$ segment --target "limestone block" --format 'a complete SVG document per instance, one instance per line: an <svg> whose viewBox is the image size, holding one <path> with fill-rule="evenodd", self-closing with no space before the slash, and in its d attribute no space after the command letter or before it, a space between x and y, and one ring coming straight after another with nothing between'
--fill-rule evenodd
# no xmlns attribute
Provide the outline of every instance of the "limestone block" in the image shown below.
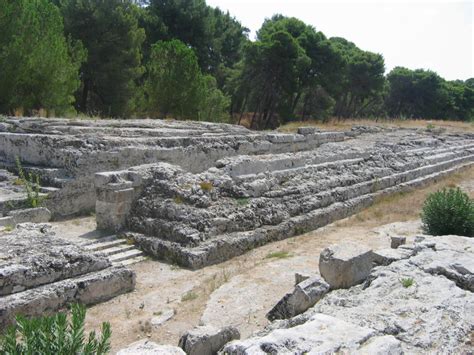
<svg viewBox="0 0 474 355"><path fill-rule="evenodd" d="M306 135L311 135L321 131L320 129L316 127L307 126L305 127L299 127L297 131L299 133L297 134Z"/></svg>
<svg viewBox="0 0 474 355"><path fill-rule="evenodd" d="M360 327L354 324L323 314L315 314L304 323L293 326L289 324L283 328L273 330L264 336L260 336L253 337L240 341L234 341L226 345L221 353L229 355L282 354L301 354L308 353L315 354L352 353L358 349L359 345L375 334L375 330L364 327Z"/></svg>
<svg viewBox="0 0 474 355"><path fill-rule="evenodd" d="M48 222L51 218L51 213L48 208L43 207L31 208L19 210L14 210L7 213L12 217L15 224L28 222L35 223L41 223Z"/></svg>
<svg viewBox="0 0 474 355"><path fill-rule="evenodd" d="M267 315L267 317L270 321L277 319L285 319L293 317L304 312L308 309L313 306L328 292L330 288L329 284L317 276L306 279L298 284L292 292L285 295L270 311Z"/></svg>
<svg viewBox="0 0 474 355"><path fill-rule="evenodd" d="M117 352L117 355L185 355L185 352L181 348L173 346L167 345L160 345L150 341L146 340L142 340L131 344L126 348L122 349Z"/></svg>
<svg viewBox="0 0 474 355"><path fill-rule="evenodd" d="M374 258L372 250L366 247L353 243L345 243L330 246L324 249L320 254L319 267L320 272L324 279L328 282L332 289L344 288L348 288L364 281L370 273L373 266Z"/></svg>
<svg viewBox="0 0 474 355"><path fill-rule="evenodd" d="M391 248L397 249L400 245L406 244L406 237L400 236L391 236Z"/></svg>
<svg viewBox="0 0 474 355"><path fill-rule="evenodd" d="M175 311L173 309L169 309L164 311L158 316L151 318L150 322L154 327L158 327L169 320L175 315Z"/></svg>
<svg viewBox="0 0 474 355"><path fill-rule="evenodd" d="M10 226L16 224L11 216L7 216L5 217L0 217L0 226Z"/></svg>
<svg viewBox="0 0 474 355"><path fill-rule="evenodd" d="M295 274L295 286L302 282L303 281L310 278L312 275L308 273L302 272L298 272L296 273Z"/></svg>
<svg viewBox="0 0 474 355"><path fill-rule="evenodd" d="M373 251L374 259L374 263L378 265L388 265L393 262L408 258L415 254L415 249L401 248L396 249L388 248L385 249L381 249Z"/></svg>
<svg viewBox="0 0 474 355"><path fill-rule="evenodd" d="M211 355L215 354L227 343L233 340L240 339L240 332L235 328L230 326L220 329L218 329L212 326L199 326L190 331L186 332L179 340L179 346L189 355Z"/></svg>

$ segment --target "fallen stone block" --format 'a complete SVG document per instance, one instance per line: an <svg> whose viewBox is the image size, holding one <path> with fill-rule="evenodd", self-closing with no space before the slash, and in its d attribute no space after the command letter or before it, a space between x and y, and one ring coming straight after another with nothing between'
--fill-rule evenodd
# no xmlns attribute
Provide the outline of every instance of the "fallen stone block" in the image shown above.
<svg viewBox="0 0 474 355"><path fill-rule="evenodd" d="M416 252L414 249L402 248L395 249L388 248L384 249L381 249L373 251L374 263L378 265L383 265L385 266L397 261L408 258L414 255Z"/></svg>
<svg viewBox="0 0 474 355"><path fill-rule="evenodd" d="M365 327L360 327L356 325L327 315L319 314L315 314L304 323L293 326L290 322L282 328L272 330L267 335L253 337L240 341L234 341L226 345L221 353L229 355L277 354L302 354L309 353L313 354L354 353L359 347L359 345L375 334L375 330Z"/></svg>
<svg viewBox="0 0 474 355"><path fill-rule="evenodd" d="M299 127L297 131L298 134L305 135L311 135L321 131L320 129L316 127L306 126L304 127Z"/></svg>
<svg viewBox="0 0 474 355"><path fill-rule="evenodd" d="M347 243L329 246L320 253L319 269L322 276L332 289L344 288L348 288L364 281L368 276L373 267L374 257L372 250L366 247L353 243Z"/></svg>
<svg viewBox="0 0 474 355"><path fill-rule="evenodd" d="M151 318L150 322L152 326L157 327L161 326L161 325L169 320L175 315L175 311L172 309L162 312L160 315Z"/></svg>
<svg viewBox="0 0 474 355"><path fill-rule="evenodd" d="M238 330L231 326L220 329L218 329L212 326L201 326L185 333L179 340L179 346L185 351L187 355L211 355L215 354L227 343L233 340L240 339L240 334Z"/></svg>
<svg viewBox="0 0 474 355"><path fill-rule="evenodd" d="M308 279L313 276L307 273L302 272L298 272L296 273L295 274L295 286L307 279Z"/></svg>
<svg viewBox="0 0 474 355"><path fill-rule="evenodd" d="M400 236L391 236L391 248L395 249L402 245L406 244L406 237Z"/></svg>
<svg viewBox="0 0 474 355"><path fill-rule="evenodd" d="M143 341L143 340L131 344L126 348L122 349L117 352L117 355L185 355L185 352L181 348L173 346L167 345L160 345L147 340Z"/></svg>
<svg viewBox="0 0 474 355"><path fill-rule="evenodd" d="M28 222L35 223L42 223L49 222L51 218L51 213L48 208L42 207L36 208L31 208L19 210L14 210L9 212L8 215L13 218L14 223L16 224Z"/></svg>
<svg viewBox="0 0 474 355"><path fill-rule="evenodd" d="M285 319L293 317L304 312L308 309L313 306L328 292L330 288L329 284L317 276L306 279L299 283L291 293L287 293L267 314L267 318L272 321L276 319Z"/></svg>
<svg viewBox="0 0 474 355"><path fill-rule="evenodd" d="M132 291L135 285L135 275L133 271L121 266L115 266L100 271L77 277L59 281L47 284L20 292L8 295L0 298L0 329L14 322L15 316L20 314L26 316L39 316L56 312L61 309L72 303L82 303L88 305L106 301L121 294Z"/></svg>

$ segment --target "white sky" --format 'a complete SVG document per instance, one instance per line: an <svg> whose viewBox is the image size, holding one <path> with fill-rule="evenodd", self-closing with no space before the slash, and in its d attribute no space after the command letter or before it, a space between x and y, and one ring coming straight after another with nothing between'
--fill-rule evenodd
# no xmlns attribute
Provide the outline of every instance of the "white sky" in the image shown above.
<svg viewBox="0 0 474 355"><path fill-rule="evenodd" d="M435 1L413 0L389 1L313 0L207 0L207 4L227 10L252 32L249 38L254 39L254 35L265 19L277 13L298 18L311 25L329 37L343 37L355 43L359 48L384 55L387 72L395 66L403 66L412 69L420 68L433 70L448 80L460 79L464 80L474 76L474 49L473 26L474 0L462 1Z"/></svg>

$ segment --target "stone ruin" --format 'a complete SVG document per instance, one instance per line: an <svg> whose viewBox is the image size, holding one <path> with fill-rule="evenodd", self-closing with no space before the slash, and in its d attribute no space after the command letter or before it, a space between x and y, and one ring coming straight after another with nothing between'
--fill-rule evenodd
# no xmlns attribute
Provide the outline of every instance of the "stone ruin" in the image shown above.
<svg viewBox="0 0 474 355"><path fill-rule="evenodd" d="M433 132L421 129L388 129L373 127L357 127L345 132L324 132L312 127L301 127L297 133L256 132L234 125L168 120L82 120L23 118L5 118L0 121L0 176L0 226L25 222L41 222L95 211L98 228L116 233L131 241L148 255L194 269L221 262L264 244L310 231L352 214L368 206L381 196L411 190L474 164L474 135ZM111 262L111 258L85 247L58 241L61 236L52 236L48 233L20 230L0 238L9 252L0 257L0 323L10 322L14 313L36 314L55 310L71 302L95 303L133 289L134 273ZM25 211L25 188L17 184L16 158L20 160L24 171L40 175L45 211ZM28 245L30 253L20 252ZM31 237L32 233L40 233L42 237Z"/></svg>
<svg viewBox="0 0 474 355"><path fill-rule="evenodd" d="M50 225L44 225L25 224L19 226L14 232L0 237L1 244L0 257L0 329L13 322L16 315L21 314L31 316L38 316L56 311L72 303L92 304L105 301L115 296L134 289L135 281L135 275L131 270L121 266L112 265L111 261L103 255L91 253L85 249L55 236L50 230Z"/></svg>
<svg viewBox="0 0 474 355"><path fill-rule="evenodd" d="M159 345L147 340L134 343L117 354L194 354L198 355L315 354L389 354L393 355L412 354L471 354L473 345L472 332L474 324L474 239L460 236L441 236L437 237L418 235L412 244L400 245L396 248L375 250L343 244L329 246L320 253L320 275L299 273L295 275L295 289L283 297L267 315L272 322L246 339L240 340L238 329L231 327L217 329L209 325L199 326L183 334L177 346Z"/></svg>

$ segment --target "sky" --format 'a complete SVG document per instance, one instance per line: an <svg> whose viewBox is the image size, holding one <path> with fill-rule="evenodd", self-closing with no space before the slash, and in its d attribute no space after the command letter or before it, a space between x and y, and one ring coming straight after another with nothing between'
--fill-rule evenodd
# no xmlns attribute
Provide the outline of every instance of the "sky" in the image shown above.
<svg viewBox="0 0 474 355"><path fill-rule="evenodd" d="M255 33L261 26L264 20L278 13L287 16L296 17L313 26L328 37L343 37L353 42L361 49L383 54L387 72L396 66L403 66L412 69L420 68L433 70L448 80L460 79L465 80L474 76L474 29L473 25L474 9L474 0L464 1L433 0L429 1L421 0L378 1L324 0L207 0L208 4L228 11L246 27L251 30L250 38L254 39Z"/></svg>

